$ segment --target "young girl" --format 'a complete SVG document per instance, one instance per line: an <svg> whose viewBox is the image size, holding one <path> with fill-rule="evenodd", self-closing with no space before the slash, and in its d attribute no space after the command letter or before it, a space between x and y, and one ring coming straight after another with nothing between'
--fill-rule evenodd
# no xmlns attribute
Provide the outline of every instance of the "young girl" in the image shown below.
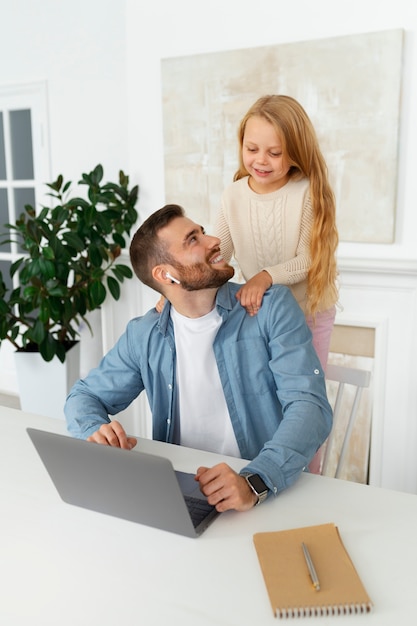
<svg viewBox="0 0 417 626"><path fill-rule="evenodd" d="M335 215L335 199L328 180L327 169L312 123L301 105L292 97L281 95L263 96L253 104L241 121L238 132L239 148L239 167L234 177L234 182L224 191L215 231L221 242L221 250L227 262L234 256L246 282L237 295L250 315L256 314L261 304L264 293L273 284L283 284L289 287L304 312L313 336L313 342L323 368L326 367L338 293L336 282L337 272L335 254L338 243Z"/></svg>
<svg viewBox="0 0 417 626"><path fill-rule="evenodd" d="M224 191L216 228L224 258L228 261L234 256L246 282L236 295L250 315L255 315L261 305L264 293L273 284L283 284L289 287L306 316L306 320L312 332L313 343L322 366L326 368L338 297L336 260L335 255L338 242L334 196L328 180L327 167L319 146L314 128L303 107L293 98L283 95L268 95L257 100L242 119L238 130L239 150L239 167L234 177L234 182ZM320 473L322 453L320 449L308 467L312 473Z"/></svg>

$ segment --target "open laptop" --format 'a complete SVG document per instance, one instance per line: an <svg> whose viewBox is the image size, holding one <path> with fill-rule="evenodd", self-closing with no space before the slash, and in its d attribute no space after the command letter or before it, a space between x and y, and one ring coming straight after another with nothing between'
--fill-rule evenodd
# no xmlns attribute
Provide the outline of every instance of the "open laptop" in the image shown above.
<svg viewBox="0 0 417 626"><path fill-rule="evenodd" d="M159 456L92 443L66 436L27 427L27 431L62 500L70 504L190 537L198 537L219 514L214 507L209 505L192 474L175 471L170 460Z"/></svg>

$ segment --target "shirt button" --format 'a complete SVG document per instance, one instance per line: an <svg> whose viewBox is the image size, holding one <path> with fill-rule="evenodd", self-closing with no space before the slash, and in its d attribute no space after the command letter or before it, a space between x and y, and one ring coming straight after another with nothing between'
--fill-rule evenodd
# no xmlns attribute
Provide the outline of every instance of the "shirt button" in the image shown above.
<svg viewBox="0 0 417 626"><path fill-rule="evenodd" d="M172 390L172 384L168 384L168 389Z"/></svg>
<svg viewBox="0 0 417 626"><path fill-rule="evenodd" d="M320 372L318 369L315 369L314 372L317 376Z"/></svg>

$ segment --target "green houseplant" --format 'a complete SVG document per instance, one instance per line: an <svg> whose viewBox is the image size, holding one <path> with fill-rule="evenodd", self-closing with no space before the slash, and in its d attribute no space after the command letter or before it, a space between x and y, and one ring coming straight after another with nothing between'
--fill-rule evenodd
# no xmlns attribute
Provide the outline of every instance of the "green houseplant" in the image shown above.
<svg viewBox="0 0 417 626"><path fill-rule="evenodd" d="M70 195L71 182L65 182L61 174L53 183L47 184L53 199L52 208L44 206L38 215L33 206L27 205L15 224L5 224L2 243L13 241L19 244L22 254L10 267L11 280L18 273L19 286L8 291L0 272L0 344L5 340L10 341L18 351L38 351L44 361L50 361L56 356L63 364L68 349L80 336L79 330L82 319L90 328L86 315L102 305L108 293L117 301L120 296L120 283L133 276L130 267L117 261L126 243L126 238L137 219L138 186L129 189L129 178L120 170L118 183L103 183L103 168L99 164L89 173L83 173L79 184L87 187L87 199Z"/></svg>

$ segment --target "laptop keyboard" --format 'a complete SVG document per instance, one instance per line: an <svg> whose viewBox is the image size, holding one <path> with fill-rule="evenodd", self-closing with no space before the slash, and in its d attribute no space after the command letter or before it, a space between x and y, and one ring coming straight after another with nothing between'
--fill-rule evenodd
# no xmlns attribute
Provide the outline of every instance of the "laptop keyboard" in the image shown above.
<svg viewBox="0 0 417 626"><path fill-rule="evenodd" d="M196 498L191 496L185 496L185 501L191 517L194 527L197 528L201 521L205 519L209 513L213 511L215 507L211 505L206 501L200 498Z"/></svg>

